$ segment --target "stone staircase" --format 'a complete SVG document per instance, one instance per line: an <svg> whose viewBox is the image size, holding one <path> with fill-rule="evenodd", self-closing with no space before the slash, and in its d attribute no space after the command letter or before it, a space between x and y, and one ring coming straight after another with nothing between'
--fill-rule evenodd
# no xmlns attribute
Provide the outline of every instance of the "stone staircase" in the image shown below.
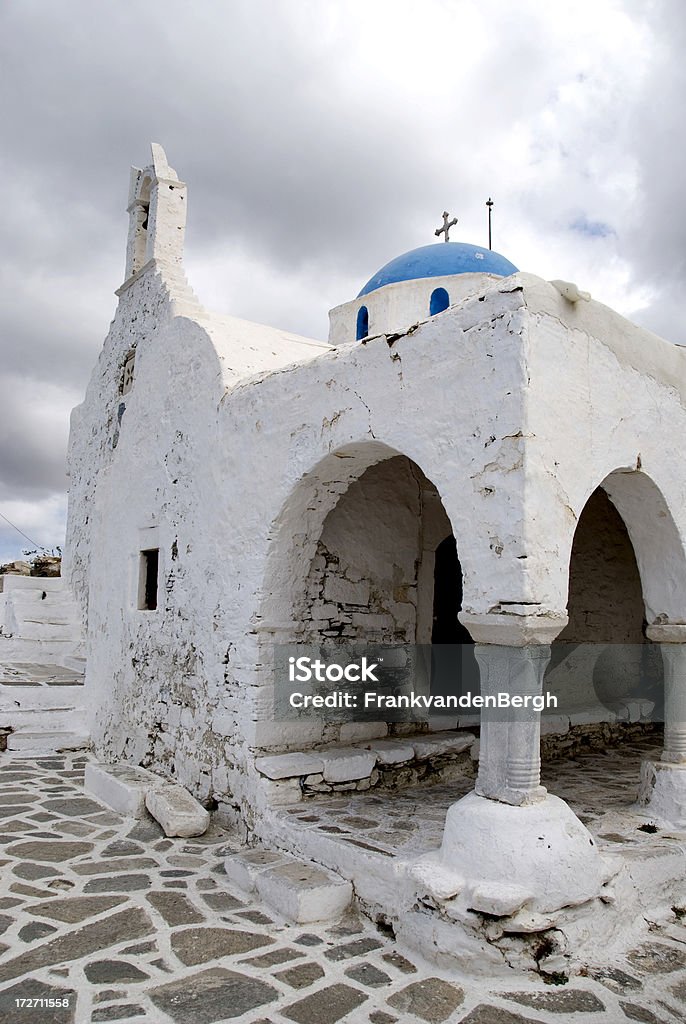
<svg viewBox="0 0 686 1024"><path fill-rule="evenodd" d="M77 605L61 577L34 577L8 574L0 577L0 662L35 662L46 664L66 665L70 659L83 659L84 651L81 623Z"/></svg>
<svg viewBox="0 0 686 1024"><path fill-rule="evenodd" d="M85 657L80 618L72 596L61 578L32 577L8 574L0 577L0 744L0 748L29 755L82 748L89 744L84 694Z"/></svg>

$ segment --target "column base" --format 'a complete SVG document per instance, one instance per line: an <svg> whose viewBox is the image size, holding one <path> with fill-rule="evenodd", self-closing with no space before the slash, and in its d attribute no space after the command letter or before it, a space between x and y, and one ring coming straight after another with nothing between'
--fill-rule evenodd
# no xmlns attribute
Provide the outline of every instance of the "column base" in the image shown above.
<svg viewBox="0 0 686 1024"><path fill-rule="evenodd" d="M540 801L523 806L514 806L482 797L472 792L450 807L447 814L440 859L444 868L463 877L470 889L502 891L504 887L516 888L527 911L550 914L564 907L583 903L600 896L604 885L616 872L617 866L601 856L590 833L563 800L550 794Z"/></svg>
<svg viewBox="0 0 686 1024"><path fill-rule="evenodd" d="M475 790L476 795L494 801L498 801L515 806L523 806L544 801L547 795L547 789L541 785L530 789L520 789L504 786L495 786L489 787L487 782L481 782L477 779Z"/></svg>
<svg viewBox="0 0 686 1024"><path fill-rule="evenodd" d="M656 817L677 828L686 828L686 764L673 763L668 761L658 761L644 760L641 765L638 803Z"/></svg>

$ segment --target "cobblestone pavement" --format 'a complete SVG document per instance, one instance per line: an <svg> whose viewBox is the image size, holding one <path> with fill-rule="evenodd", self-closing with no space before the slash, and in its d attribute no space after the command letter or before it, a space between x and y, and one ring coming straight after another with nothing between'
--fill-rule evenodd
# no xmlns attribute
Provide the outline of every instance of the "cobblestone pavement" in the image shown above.
<svg viewBox="0 0 686 1024"><path fill-rule="evenodd" d="M167 840L153 819L135 822L112 812L82 793L84 756L49 756L33 759L5 755L0 766L0 1021L20 1024L107 1021L201 1024L228 1020L252 1024L373 1024L461 1022L465 1024L526 1024L530 1022L672 1022L686 1019L686 922L676 914L612 969L597 970L557 987L522 974L490 983L451 974L423 963L353 911L333 926L292 926L229 884L223 870L223 853L240 848L240 835L213 825L205 837ZM554 791L574 790L588 816L606 814L597 787L608 778L608 761L598 754L587 763L579 783L579 764L559 763ZM68 1008L20 1007L16 1000L68 999Z"/></svg>

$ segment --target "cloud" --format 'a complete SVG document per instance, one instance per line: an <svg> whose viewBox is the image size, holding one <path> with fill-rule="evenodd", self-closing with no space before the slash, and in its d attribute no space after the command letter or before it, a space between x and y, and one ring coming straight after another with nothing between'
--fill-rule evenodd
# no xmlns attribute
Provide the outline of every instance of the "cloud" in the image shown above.
<svg viewBox="0 0 686 1024"><path fill-rule="evenodd" d="M520 267L549 278L567 278L674 341L686 341L678 294L683 287L686 226L678 214L684 163L681 99L685 93L683 53L686 33L679 0L560 0L555 5L532 0L509 6L498 0L369 0L365 5L344 0L231 0L149 0L145 5L25 0L0 11L0 65L4 79L3 222L0 226L4 395L0 425L0 511L38 509L48 532L58 523L49 503L63 501L63 469L69 407L80 400L112 314L123 271L129 165L148 163L150 139L162 142L173 165L190 186L186 268L200 298L214 308L315 336L326 335L328 308L352 297L377 268L402 251L432 241L444 208L460 218L456 238L486 243L486 197L494 195L494 246Z"/></svg>

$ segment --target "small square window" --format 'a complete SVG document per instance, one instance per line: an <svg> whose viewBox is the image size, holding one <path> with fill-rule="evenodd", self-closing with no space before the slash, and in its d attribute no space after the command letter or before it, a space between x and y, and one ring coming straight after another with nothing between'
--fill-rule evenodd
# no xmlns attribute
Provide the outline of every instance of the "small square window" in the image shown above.
<svg viewBox="0 0 686 1024"><path fill-rule="evenodd" d="M141 551L140 556L138 599L138 610L155 610L157 606L159 571L159 548L154 548Z"/></svg>

